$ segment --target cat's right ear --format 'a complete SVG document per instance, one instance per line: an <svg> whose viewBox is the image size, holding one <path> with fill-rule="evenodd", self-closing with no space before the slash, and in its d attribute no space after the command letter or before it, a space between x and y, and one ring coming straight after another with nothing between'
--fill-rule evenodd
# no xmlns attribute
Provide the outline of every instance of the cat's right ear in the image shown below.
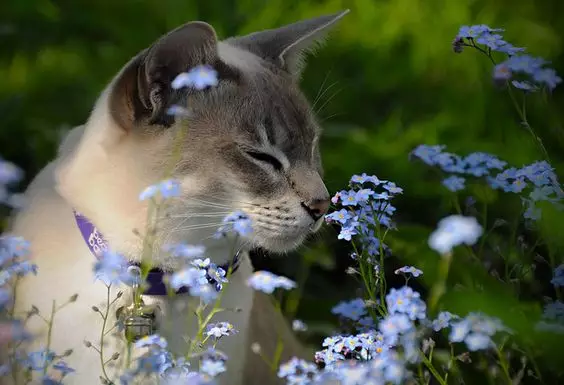
<svg viewBox="0 0 564 385"><path fill-rule="evenodd" d="M172 89L171 83L177 75L199 65L211 65L218 73L219 80L238 77L236 70L228 66L220 60L217 51L217 36L213 27L206 23L197 21L185 24L163 36L150 47L143 51L128 63L115 80L109 96L109 106L111 114L118 124L126 131L133 130L135 126L142 124L157 125L168 127L174 123L174 117L166 113L178 91Z"/></svg>

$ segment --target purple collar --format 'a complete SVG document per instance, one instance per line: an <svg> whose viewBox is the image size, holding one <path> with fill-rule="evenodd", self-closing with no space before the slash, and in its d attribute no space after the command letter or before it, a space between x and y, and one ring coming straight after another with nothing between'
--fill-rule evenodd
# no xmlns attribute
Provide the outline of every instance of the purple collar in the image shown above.
<svg viewBox="0 0 564 385"><path fill-rule="evenodd" d="M74 216L78 227L89 249L96 258L100 258L105 251L109 250L109 245L102 234L97 229L87 218L75 210L73 210ZM150 286L142 293L145 295L164 296L168 295L167 288L163 280L166 272L159 268L154 268L149 271L147 278L147 282ZM240 262L240 253L237 253L229 263L218 267L226 271L226 273L231 266L233 274L238 269ZM216 281L213 277L207 274L208 282L213 285L218 292L221 288L221 283ZM188 292L189 287L181 287L175 294L182 294ZM129 264L133 266L139 266L139 263L133 262Z"/></svg>

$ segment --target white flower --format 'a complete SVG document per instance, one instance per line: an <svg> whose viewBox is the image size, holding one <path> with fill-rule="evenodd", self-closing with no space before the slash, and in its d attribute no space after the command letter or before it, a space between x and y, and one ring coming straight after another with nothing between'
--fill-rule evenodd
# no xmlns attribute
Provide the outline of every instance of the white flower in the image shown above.
<svg viewBox="0 0 564 385"><path fill-rule="evenodd" d="M440 221L437 228L430 236L428 242L429 246L436 251L442 254L446 254L451 252L453 247L463 244L469 245L474 245L482 234L483 230L477 220L473 217L467 217L459 215L452 215L445 218Z"/></svg>

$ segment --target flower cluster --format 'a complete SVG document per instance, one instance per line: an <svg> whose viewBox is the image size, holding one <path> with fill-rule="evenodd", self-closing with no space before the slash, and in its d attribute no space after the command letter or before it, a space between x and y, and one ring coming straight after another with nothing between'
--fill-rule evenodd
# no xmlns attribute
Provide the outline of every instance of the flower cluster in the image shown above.
<svg viewBox="0 0 564 385"><path fill-rule="evenodd" d="M100 257L95 261L93 269L95 277L103 282L107 286L114 285L119 285L123 283L127 285L141 284L139 274L135 269L131 269L128 260L121 254L111 251L104 251Z"/></svg>
<svg viewBox="0 0 564 385"><path fill-rule="evenodd" d="M480 313L475 312L469 314L464 318L452 323L449 338L450 342L464 342L470 351L474 351L487 349L493 346L492 336L498 332L507 332L509 331L498 318L490 317Z"/></svg>
<svg viewBox="0 0 564 385"><path fill-rule="evenodd" d="M29 255L29 243L20 237L5 235L0 236L0 311L11 304L11 291L10 286L15 278L24 276L30 274L37 274L37 266L29 261L27 258Z"/></svg>
<svg viewBox="0 0 564 385"><path fill-rule="evenodd" d="M470 313L464 318L446 311L441 311L434 320L428 318L427 305L419 293L407 285L397 288L392 288L386 293L383 305L378 299L365 300L360 298L340 302L331 311L361 333L339 334L325 338L322 344L323 349L315 353L314 361L317 367L305 361L295 358L282 365L278 374L290 384L323 384L327 383L366 384L401 384L417 375L412 368L424 361L423 356L434 340L424 340L424 336L450 329L449 340L454 343L463 343L471 350L487 349L493 346L492 339L497 332L509 332L499 320L480 313ZM430 246L444 255L460 244L473 245L482 234L482 228L474 218L454 215L442 219L429 239ZM366 192L358 183L371 183L376 186L384 183L374 176L369 177L364 174L351 179L351 190L338 193L333 202L341 202L342 207L329 214L330 222L336 222L345 227L351 226L351 221L359 221L360 213L370 202L368 197L378 194L373 190ZM505 163L485 154L478 154L452 162L445 157L440 161L443 166L453 166L457 161L460 168L474 174L486 175L490 169L502 169ZM396 270L394 274L403 274L409 277L419 277L424 273L415 266L405 266ZM419 153L429 164L437 164L436 156L442 151L440 147ZM367 290L372 289L367 283L370 279L369 274L380 275L379 271L364 271L362 276ZM366 250L367 237L358 237L359 242L354 245ZM367 227L377 227L377 220L367 223ZM360 262L360 257L355 254L355 261ZM355 229L360 228L359 224L354 224ZM372 216L377 217L378 211Z"/></svg>
<svg viewBox="0 0 564 385"><path fill-rule="evenodd" d="M181 192L181 184L178 180L172 179L168 179L160 182L156 184L149 186L142 191L139 196L139 200L142 201L150 199L156 199L158 198L167 199L180 196Z"/></svg>
<svg viewBox="0 0 564 385"><path fill-rule="evenodd" d="M148 376L155 375L160 379L159 383L170 384L177 383L212 384L213 377L225 370L222 360L213 360L208 357L204 358L199 372L191 370L190 365L187 360L182 357L176 359L167 349L167 341L157 334L142 338L134 344L136 349L144 349L145 351L135 362L135 366L120 376L120 381L122 385L127 385L133 383L138 376Z"/></svg>
<svg viewBox="0 0 564 385"><path fill-rule="evenodd" d="M200 297L204 303L210 303L216 299L223 287L223 284L228 282L226 275L226 271L222 268L211 262L209 258L202 259L198 258L186 262L183 268L179 269L173 273L169 280L169 284L172 289L177 290L183 287L188 287L190 295Z"/></svg>
<svg viewBox="0 0 564 385"><path fill-rule="evenodd" d="M505 30L498 28L491 28L485 25L475 25L471 26L462 26L453 42L453 47L455 52L460 53L465 46L472 47L484 53L493 60L492 56L492 52L499 52L508 55L506 60L496 65L493 72L493 80L505 82L511 80L511 84L516 88L529 92L537 91L541 87L545 87L551 91L563 80L556 73L554 69L544 66L549 63L541 58L531 56L523 53L526 49L522 47L516 47L504 40L501 34Z"/></svg>
<svg viewBox="0 0 564 385"><path fill-rule="evenodd" d="M464 157L444 151L447 146L439 145L420 145L412 151L411 155L419 159L428 165L438 167L443 171L450 174L456 174L445 178L442 183L450 190L454 192L465 188L465 179L461 176L483 177L490 187L508 193L520 194L522 198L522 203L525 208L524 218L534 220L539 219L541 214L537 204L542 201L551 203L560 208L560 202L564 197L564 192L552 167L545 161L538 161L520 168L512 167L507 167L507 163L490 154L478 152L472 153Z"/></svg>
<svg viewBox="0 0 564 385"><path fill-rule="evenodd" d="M209 65L200 65L191 69L187 72L180 73L172 82L171 85L174 90L187 87L196 89L197 90L202 90L208 87L212 87L217 85L219 81L217 71Z"/></svg>
<svg viewBox="0 0 564 385"><path fill-rule="evenodd" d="M354 235L359 238L369 256L374 257L380 254L381 250L386 250L387 246L380 242L375 230L381 226L388 229L394 228L391 218L396 208L389 202L396 196L404 191L392 182L381 180L376 177L363 174L353 176L350 180L349 185L350 189L337 192L332 199L333 204L342 208L327 215L326 221L340 226L339 239L350 241Z"/></svg>

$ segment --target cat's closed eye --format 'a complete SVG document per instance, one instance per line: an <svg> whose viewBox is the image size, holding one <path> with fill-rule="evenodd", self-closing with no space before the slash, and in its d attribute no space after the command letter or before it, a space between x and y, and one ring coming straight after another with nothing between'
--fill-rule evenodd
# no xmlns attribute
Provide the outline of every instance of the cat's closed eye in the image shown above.
<svg viewBox="0 0 564 385"><path fill-rule="evenodd" d="M283 167L282 164L277 158L270 154L258 151L248 150L244 152L250 157L260 162L267 163L271 165L276 171L280 171Z"/></svg>

